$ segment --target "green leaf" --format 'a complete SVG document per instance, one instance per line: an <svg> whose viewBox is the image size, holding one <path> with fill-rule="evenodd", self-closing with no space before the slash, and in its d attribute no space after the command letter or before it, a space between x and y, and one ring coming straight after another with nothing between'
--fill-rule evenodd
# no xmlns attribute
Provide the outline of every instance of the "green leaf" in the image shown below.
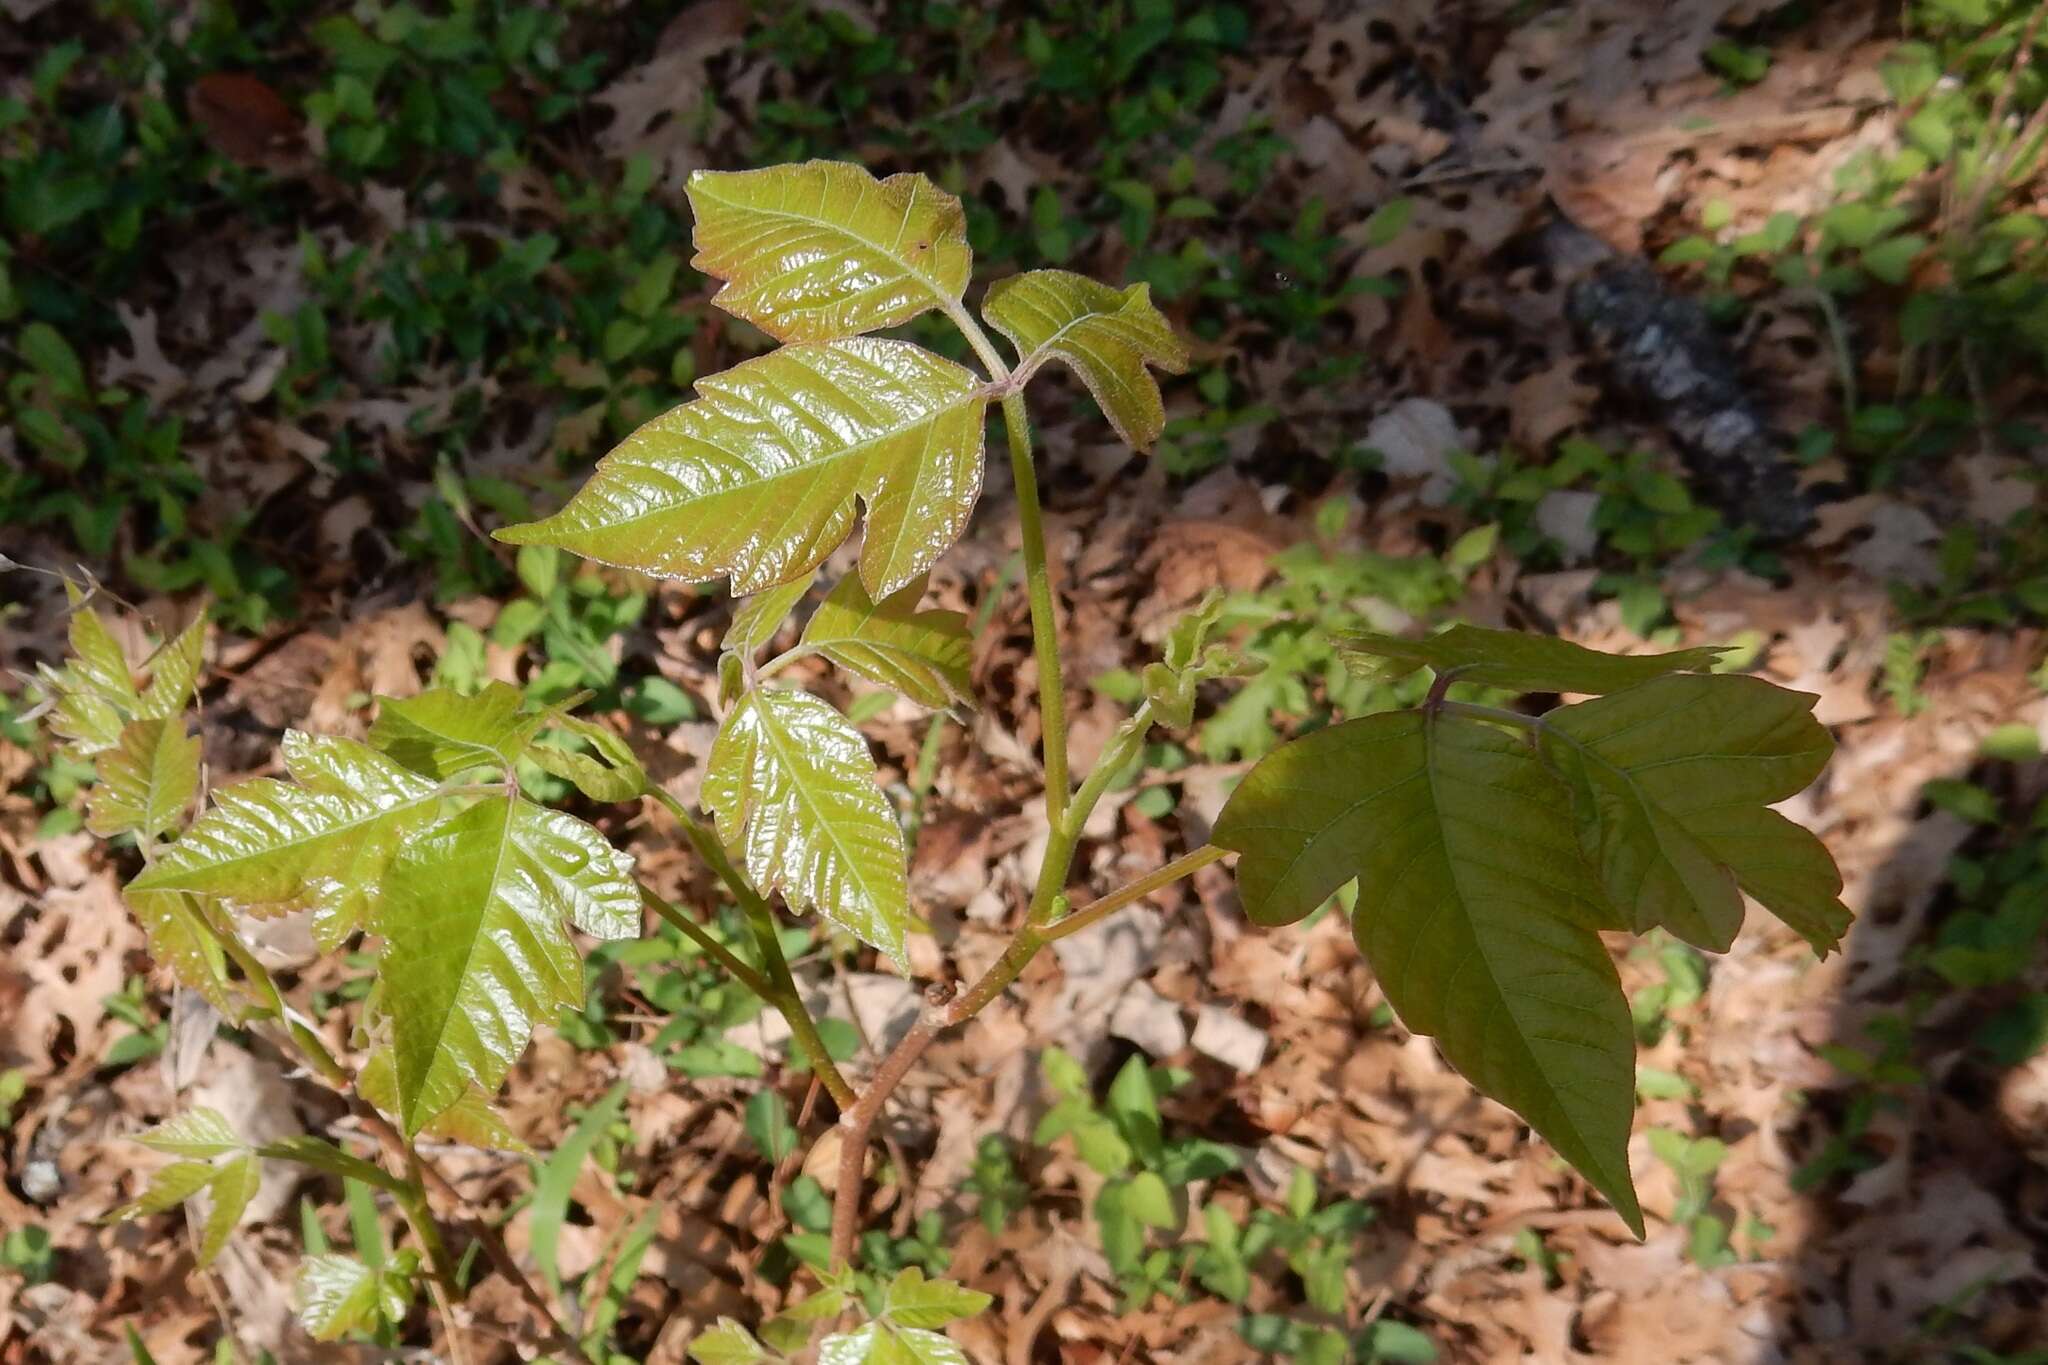
<svg viewBox="0 0 2048 1365"><path fill-rule="evenodd" d="M954 611L917 609L927 584L922 573L898 591L876 602L854 574L842 579L812 615L799 642L847 670L897 692L924 706L936 709L972 700L969 673L972 651L966 616Z"/></svg>
<svg viewBox="0 0 2048 1365"><path fill-rule="evenodd" d="M799 1136L789 1117L787 1105L781 1094L772 1090L762 1090L750 1098L744 1110L744 1129L762 1155L772 1164L778 1164L797 1147Z"/></svg>
<svg viewBox="0 0 2048 1365"><path fill-rule="evenodd" d="M141 705L124 652L99 614L81 605L74 610L69 628L70 654L61 670L42 669L42 677L56 697L49 728L72 745L73 752L85 758L115 746L128 719L136 715Z"/></svg>
<svg viewBox="0 0 2048 1365"><path fill-rule="evenodd" d="M202 1268L211 1264L218 1256L242 1218L261 1181L261 1162L254 1154L243 1154L219 1166L209 1186L210 1205L202 1227L196 1260Z"/></svg>
<svg viewBox="0 0 2048 1365"><path fill-rule="evenodd" d="M649 785L646 773L626 741L607 728L588 720L556 713L547 720L548 729L562 731L586 742L596 753L596 757L542 741L529 747L525 755L550 774L573 783L585 795L596 801L616 803L633 800L647 792Z"/></svg>
<svg viewBox="0 0 2048 1365"><path fill-rule="evenodd" d="M1415 640L1370 633L1340 636L1338 652L1353 672L1368 679L1393 680L1426 665L1439 674L1455 671L1459 681L1531 692L1611 693L1670 673L1710 669L1723 651L1717 647L1701 647L1655 655L1619 656L1598 652L1558 638L1458 624L1439 635Z"/></svg>
<svg viewBox="0 0 2048 1365"><path fill-rule="evenodd" d="M530 1154L531 1147L517 1135L481 1090L473 1086L452 1105L433 1118L421 1131L423 1135L485 1149ZM389 1046L372 1051L357 1076L356 1087L362 1098L384 1112L396 1114L399 1109L395 1057Z"/></svg>
<svg viewBox="0 0 2048 1365"><path fill-rule="evenodd" d="M1248 659L1226 644L1208 642L1208 636L1218 623L1224 600L1221 590L1213 590L1193 609L1184 615L1171 627L1161 661L1147 665L1140 675L1141 687L1163 725L1173 729L1185 729L1191 724L1198 691L1203 684L1219 678L1251 676L1263 670L1263 664Z"/></svg>
<svg viewBox="0 0 2048 1365"><path fill-rule="evenodd" d="M814 909L855 937L879 949L908 971L903 939L909 920L905 844L899 824L877 782L876 768L865 739L829 704L801 692L760 690L747 694L725 719L707 762L702 795L726 844L740 848L751 879L765 892L779 889L792 910L802 914Z"/></svg>
<svg viewBox="0 0 2048 1365"><path fill-rule="evenodd" d="M986 1310L993 1301L990 1295L969 1289L948 1280L927 1280L919 1267L911 1266L901 1271L887 1288L881 1315L895 1326L911 1328L938 1328L956 1320L974 1317Z"/></svg>
<svg viewBox="0 0 2048 1365"><path fill-rule="evenodd" d="M1184 373L1189 362L1188 352L1151 301L1148 285L1138 282L1121 291L1081 275L1059 270L1036 270L1002 280L990 287L982 307L985 318L1015 344L1020 354L1018 373L1027 377L1052 357L1066 361L1076 372L1124 441L1138 450L1148 449L1163 431L1165 415L1158 386L1146 368L1148 364L1171 373Z"/></svg>
<svg viewBox="0 0 2048 1365"><path fill-rule="evenodd" d="M260 1145L255 1150L257 1155L267 1159L288 1161L345 1179L352 1179L395 1193L404 1192L406 1184L376 1164L350 1154L322 1138L308 1134L295 1136Z"/></svg>
<svg viewBox="0 0 2048 1365"><path fill-rule="evenodd" d="M333 1342L353 1331L374 1331L379 1325L379 1273L352 1256L328 1253L308 1256L301 1265L296 1284L300 1322L315 1341Z"/></svg>
<svg viewBox="0 0 2048 1365"><path fill-rule="evenodd" d="M210 1158L242 1151L247 1146L235 1133L225 1117L213 1108L199 1107L187 1111L136 1136L134 1140L152 1150L175 1156Z"/></svg>
<svg viewBox="0 0 2048 1365"><path fill-rule="evenodd" d="M714 1327L694 1337L688 1348L689 1357L703 1365L751 1365L771 1358L768 1353L746 1328L731 1318L720 1317Z"/></svg>
<svg viewBox="0 0 2048 1365"><path fill-rule="evenodd" d="M447 778L483 764L510 769L525 752L533 736L548 718L539 714L523 714L524 696L518 688L495 680L471 697L447 688L434 689L410 698L379 698L379 715L368 736L371 744L404 766L434 778Z"/></svg>
<svg viewBox="0 0 2048 1365"><path fill-rule="evenodd" d="M229 1020L240 1019L242 1012L226 970L224 953L216 936L207 926L191 898L182 892L138 891L131 886L123 891L123 900L145 932L151 960L169 969L178 982L197 991Z"/></svg>
<svg viewBox="0 0 2048 1365"><path fill-rule="evenodd" d="M87 824L93 833L104 838L130 832L145 846L177 827L198 789L200 749L198 738L186 735L183 720L145 719L126 725L116 746L100 753L94 763L98 784L91 799Z"/></svg>
<svg viewBox="0 0 2048 1365"><path fill-rule="evenodd" d="M1584 847L1609 893L1639 932L1660 924L1700 947L1724 951L1742 924L1738 885L1826 953L1847 926L1849 912L1839 904L1840 877L1819 841L1766 807L1802 791L1825 768L1834 744L1810 712L1816 697L1742 676L1671 676L1546 715L1544 752L1567 777Z"/></svg>
<svg viewBox="0 0 2048 1365"><path fill-rule="evenodd" d="M141 696L136 711L138 718L167 719L182 713L195 692L203 659L206 618L202 615L183 632L161 648L149 663L150 683Z"/></svg>
<svg viewBox="0 0 2048 1365"><path fill-rule="evenodd" d="M813 570L746 598L736 610L722 642L722 649L750 658L771 641L790 613L810 589L815 580L817 571Z"/></svg>
<svg viewBox="0 0 2048 1365"><path fill-rule="evenodd" d="M388 940L379 971L393 1028L399 1122L411 1136L476 1087L493 1093L528 1042L535 1020L583 1003L582 963L564 921L600 938L628 938L639 931L640 900L630 861L581 820L521 800L490 797L410 839L388 869L378 926Z"/></svg>
<svg viewBox="0 0 2048 1365"><path fill-rule="evenodd" d="M386 868L404 840L426 825L442 802L434 783L354 741L287 731L281 748L294 783L257 778L214 792L213 806L128 887L130 892L175 891L225 898L257 914L276 914L312 906L316 941L331 950L364 923L379 897Z"/></svg>
<svg viewBox="0 0 2048 1365"><path fill-rule="evenodd" d="M693 267L728 282L711 301L783 341L825 341L897 326L936 306L958 304L970 276L972 261L961 203L920 175L898 175L879 181L857 165L817 161L742 172L695 172L686 188L695 218Z"/></svg>
<svg viewBox="0 0 2048 1365"><path fill-rule="evenodd" d="M160 1213L176 1207L208 1186L215 1178L216 1168L206 1161L181 1161L164 1166L154 1173L144 1193L135 1200L116 1209L109 1217L115 1220L125 1220L148 1214Z"/></svg>
<svg viewBox="0 0 2048 1365"><path fill-rule="evenodd" d="M821 1343L817 1359L821 1365L970 1365L963 1350L940 1333L922 1329L893 1327L882 1323L871 1323L853 1332L829 1336Z"/></svg>
<svg viewBox="0 0 2048 1365"><path fill-rule="evenodd" d="M1378 715L1316 731L1262 759L1234 793L1216 826L1213 842L1239 852L1238 883L1249 914L1260 924L1301 920L1354 876L1359 884L1353 929L1395 1009L1409 1029L1436 1037L1444 1053L1479 1089L1515 1110L1605 1195L1640 1237L1643 1226L1626 1159L1633 1104L1633 1034L1617 974L1597 931L1615 918L1583 858L1561 786L1524 745L1483 723L1450 715L1411 712Z"/></svg>
<svg viewBox="0 0 2048 1365"><path fill-rule="evenodd" d="M922 574L963 531L980 489L986 396L972 373L905 341L859 338L787 347L698 382L699 398L646 423L606 456L570 504L549 519L500 529L500 541L556 545L600 562L695 582L728 574L735 594L755 593L809 572L845 539L852 527L856 494L866 504L867 524L859 565L869 592L886 597Z"/></svg>

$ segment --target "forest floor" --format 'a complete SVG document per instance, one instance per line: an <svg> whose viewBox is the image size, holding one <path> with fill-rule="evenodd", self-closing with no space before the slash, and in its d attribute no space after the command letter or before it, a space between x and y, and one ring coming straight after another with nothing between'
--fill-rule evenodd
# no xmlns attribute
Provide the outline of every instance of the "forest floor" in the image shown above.
<svg viewBox="0 0 2048 1365"><path fill-rule="evenodd" d="M1193 733L1157 746L1090 828L1075 881L1100 892L1203 842L1231 781L1284 735L1396 700L1342 677L1329 637L1341 625L1512 624L1611 649L1731 643L1760 675L1813 694L1840 747L1820 783L1785 809L1834 853L1857 925L1828 961L1761 914L1725 957L1658 938L1615 945L1643 1044L1633 1165L1651 1227L1641 1243L1521 1125L1393 1021L1339 914L1271 932L1248 925L1220 868L1067 941L913 1071L889 1120L867 1264L943 1272L997 1298L955 1337L976 1362L1307 1359L1313 1329L1338 1327L1359 1361L2048 1361L2048 670L2042 179L2001 149L2039 134L2036 6L1896 4L1772 5L1759 0L1070 5L474 4L432 21L408 5L73 4L0 0L1 353L11 369L0 441L0 552L23 565L86 567L163 629L217 602L203 735L212 786L262 771L285 727L360 735L371 697L500 678L549 699L585 688L671 791L692 798L710 740L724 595L609 573L539 582L478 531L556 504L613 440L764 340L709 308L680 189L689 172L827 155L932 175L969 202L978 282L1049 263L1151 285L1196 353L1153 458L1131 457L1071 383L1044 409L1042 461L1078 761L1094 756L1174 615L1217 586L1262 677L1206 696ZM280 1166L215 1270L195 1273L178 1214L109 1225L153 1160L129 1139L182 1106L210 1103L253 1132L349 1132L350 1118L265 1048L194 1013L152 976L119 889L133 862L79 829L80 780L22 718L19 697L0 708L0 1364L128 1360L391 1359L406 1341L316 1347L293 1325L290 1280L310 1235L370 1249L396 1217ZM681 952L593 955L590 1006L540 1036L507 1087L506 1115L537 1157L450 1147L437 1158L526 1258L543 1217L564 1305L606 1318L608 1360L667 1365L719 1314L752 1321L781 1302L831 1170L779 1171L749 1101L772 1090L808 1138L823 1128L779 1030L724 1000ZM928 715L884 697L868 726L890 793L915 829L916 976L965 978L1000 952L1047 834L1013 499L998 460L969 534L933 577L935 603L985 615L970 723L945 722L927 771ZM1111 1270L1089 1211L1101 1179L1065 1139L1036 1143L1056 1046L1102 1090L1133 1055L1175 1072L1160 1106L1168 1138L1216 1152L1143 1275ZM859 1070L915 1010L916 984L821 936L797 970ZM1200 1257L1217 1228L1287 1211L1298 1169L1310 1172L1345 1311L1308 1304L1312 1258L1260 1257L1236 1293ZM342 1052L366 973L284 921L261 945ZM0 576L0 668L60 658L66 613L54 579ZM599 819L664 893L706 907L720 894L687 852L614 807ZM527 1194L566 1143L559 1209ZM480 1297L479 1320L518 1321L518 1302Z"/></svg>

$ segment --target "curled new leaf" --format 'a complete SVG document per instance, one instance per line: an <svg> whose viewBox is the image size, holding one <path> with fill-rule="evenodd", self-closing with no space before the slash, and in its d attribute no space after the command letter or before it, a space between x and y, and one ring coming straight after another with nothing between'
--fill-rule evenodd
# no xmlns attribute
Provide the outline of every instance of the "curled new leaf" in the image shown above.
<svg viewBox="0 0 2048 1365"><path fill-rule="evenodd" d="M981 485L985 396L971 372L909 343L870 337L782 348L697 384L701 397L644 424L603 459L590 480L562 511L545 520L501 529L497 538L516 544L551 544L601 562L691 581L729 576L734 593L757 593L814 569L851 532L856 495L867 505L867 524L859 565L870 592L887 596L925 571L964 530Z"/></svg>
<svg viewBox="0 0 2048 1365"><path fill-rule="evenodd" d="M1147 364L1174 374L1187 370L1188 352L1149 298L1149 286L1139 283L1120 291L1072 272L1046 269L1010 277L991 286L983 306L984 316L1016 345L1020 354L1019 373L1028 374L1053 357L1071 364L1124 441L1140 450L1148 448L1164 430L1165 414L1157 384L1147 370Z"/></svg>
<svg viewBox="0 0 2048 1365"><path fill-rule="evenodd" d="M880 950L908 970L903 943L908 920L906 850L902 832L876 780L876 766L863 736L829 704L801 692L760 690L747 694L725 719L708 760L703 785L703 801L714 814L721 839L742 849L747 873L762 891L780 890L791 909L801 913L814 909L844 930Z"/></svg>
<svg viewBox="0 0 2048 1365"><path fill-rule="evenodd" d="M728 281L712 302L783 341L832 340L899 325L936 306L958 302L970 277L972 261L961 203L920 175L897 175L879 181L858 165L817 161L741 172L696 172L686 188L695 218L693 267Z"/></svg>
<svg viewBox="0 0 2048 1365"><path fill-rule="evenodd" d="M1674 672L1709 670L1724 651L1717 647L1700 647L1654 655L1622 656L1598 652L1559 638L1459 624L1438 635L1417 640L1370 633L1340 637L1337 650L1348 666L1362 676L1386 679L1400 678L1425 665L1439 674L1454 672L1459 681L1529 692L1612 693Z"/></svg>
<svg viewBox="0 0 2048 1365"><path fill-rule="evenodd" d="M1358 879L1354 932L1395 1009L1410 1029L1437 1037L1444 1053L1479 1089L1518 1112L1610 1200L1639 1235L1642 1227L1626 1154L1633 1109L1633 1032L1615 968L1597 932L1614 918L1587 864L1555 779L1522 742L1477 721L1444 714L1396 713L1335 725L1284 746L1259 763L1226 804L1212 841L1240 853L1237 880L1248 911L1260 923L1290 923L1307 915L1347 881Z"/></svg>
<svg viewBox="0 0 2048 1365"><path fill-rule="evenodd" d="M968 670L973 650L965 616L958 612L918 609L927 583L922 574L895 593L876 602L855 575L842 579L811 616L799 645L818 652L849 671L894 690L926 707L940 708L972 698Z"/></svg>
<svg viewBox="0 0 2048 1365"><path fill-rule="evenodd" d="M393 1033L398 1116L407 1134L416 1134L476 1087L493 1092L526 1045L536 1020L583 1001L582 963L566 924L602 938L624 938L638 931L640 899L628 859L580 820L514 798L486 798L409 840L387 873L378 923L387 940L380 974Z"/></svg>
<svg viewBox="0 0 2048 1365"><path fill-rule="evenodd" d="M314 1341L333 1342L353 1331L371 1331L379 1325L379 1273L355 1257L330 1253L310 1254L301 1265L296 1284L300 1321Z"/></svg>
<svg viewBox="0 0 2048 1365"><path fill-rule="evenodd" d="M646 773L624 738L591 721L558 713L550 716L546 726L588 746L589 753L543 741L529 746L525 755L550 774L573 783L584 795L601 802L627 802L645 793L649 787Z"/></svg>
<svg viewBox="0 0 2048 1365"><path fill-rule="evenodd" d="M1208 637L1219 622L1223 601L1221 590L1212 592L1177 621L1169 633L1160 661L1146 666L1141 675L1141 686L1163 725L1181 730L1191 725L1198 689L1205 683L1218 678L1251 676L1264 667L1225 644L1210 641Z"/></svg>

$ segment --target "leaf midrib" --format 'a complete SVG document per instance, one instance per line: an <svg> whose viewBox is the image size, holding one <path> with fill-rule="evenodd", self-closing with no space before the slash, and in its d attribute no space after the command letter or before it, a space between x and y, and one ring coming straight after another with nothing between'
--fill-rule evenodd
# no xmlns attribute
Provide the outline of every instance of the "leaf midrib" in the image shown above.
<svg viewBox="0 0 2048 1365"><path fill-rule="evenodd" d="M368 815L299 838L268 846L258 851L201 863L194 867L170 867L163 860L129 884L132 891L164 890L219 897L233 894L209 891L180 883L179 874L201 874L265 861L287 851L348 834L431 801L442 799L443 794L437 785L413 798L403 799L394 805L374 808ZM340 793L323 793L301 786L280 782L278 786L316 798L349 799ZM167 861L181 845L174 845L165 856ZM373 802L373 797L360 797Z"/></svg>

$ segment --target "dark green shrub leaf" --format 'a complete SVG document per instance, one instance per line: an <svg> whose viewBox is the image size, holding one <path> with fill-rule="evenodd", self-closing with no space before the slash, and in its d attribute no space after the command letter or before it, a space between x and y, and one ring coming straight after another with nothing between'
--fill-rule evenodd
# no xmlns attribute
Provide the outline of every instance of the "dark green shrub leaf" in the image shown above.
<svg viewBox="0 0 2048 1365"><path fill-rule="evenodd" d="M1620 656L1598 652L1558 638L1458 624L1440 635L1414 640L1378 634L1357 634L1339 638L1339 654L1354 672L1368 678L1395 679L1426 666L1440 674L1454 670L1461 681L1531 692L1611 693L1669 673L1710 669L1722 652L1718 647L1702 647L1656 655Z"/></svg>

